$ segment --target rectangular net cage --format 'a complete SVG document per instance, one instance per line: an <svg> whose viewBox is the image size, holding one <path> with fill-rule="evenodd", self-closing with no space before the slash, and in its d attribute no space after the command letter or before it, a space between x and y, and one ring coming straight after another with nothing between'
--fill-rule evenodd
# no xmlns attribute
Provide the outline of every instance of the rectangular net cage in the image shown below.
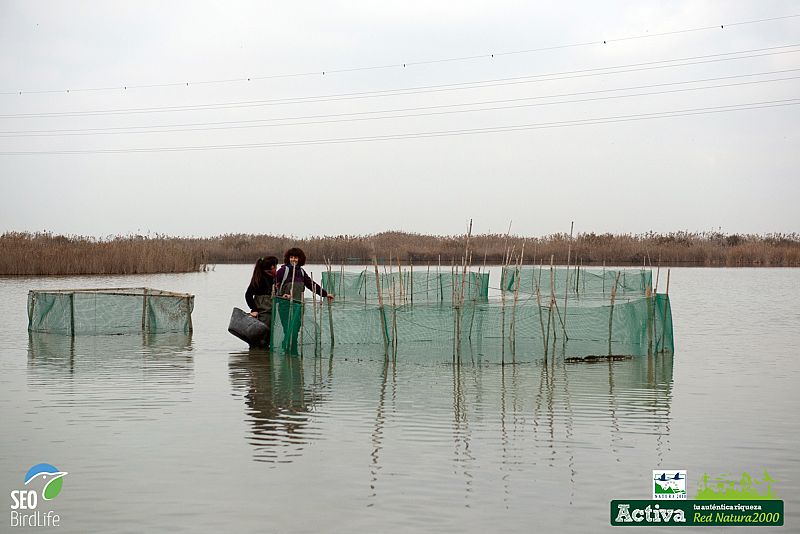
<svg viewBox="0 0 800 534"><path fill-rule="evenodd" d="M70 335L88 335L154 333L189 333L193 330L191 316L194 304L194 295L143 287L133 288L70 289L54 290L30 290L28 294L28 330L32 332L54 333Z"/></svg>
<svg viewBox="0 0 800 534"><path fill-rule="evenodd" d="M464 273L453 269L443 271L437 268L409 269L386 272L385 267L383 272L367 269L360 272L322 272L322 284L326 291L335 294L338 301L356 303L363 302L367 303L378 299L379 292L389 298L394 295L396 302L411 303L455 302L462 298L467 301L484 301L488 300L489 280L489 273L484 273L468 271Z"/></svg>
<svg viewBox="0 0 800 534"><path fill-rule="evenodd" d="M501 356L511 350L536 357L556 353L578 358L597 356L635 356L674 352L672 316L668 293L656 293L651 272L637 269L618 270L553 269L547 267L503 269L497 296L488 297L489 282L487 273L376 273L366 270L360 273L329 273L322 276L324 287L337 295L333 303L315 297L292 301L276 298L273 304L271 350L297 354L321 346L360 348L399 348L400 352L447 356L466 348L480 354Z"/></svg>

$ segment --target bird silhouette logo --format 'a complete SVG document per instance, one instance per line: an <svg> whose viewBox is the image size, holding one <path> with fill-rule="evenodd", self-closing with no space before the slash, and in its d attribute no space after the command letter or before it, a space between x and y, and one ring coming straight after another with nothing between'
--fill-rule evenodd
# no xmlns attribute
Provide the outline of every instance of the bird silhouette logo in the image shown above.
<svg viewBox="0 0 800 534"><path fill-rule="evenodd" d="M25 477L25 485L34 482L43 482L44 486L41 493L44 500L50 500L56 497L61 492L63 481L63 477L69 473L61 471L51 464L41 463L30 468Z"/></svg>
<svg viewBox="0 0 800 534"><path fill-rule="evenodd" d="M655 476L655 480L661 481L674 480L684 480L685 478L685 474L683 477L681 472L676 472L674 476L672 476L668 477L666 473L663 473L659 476Z"/></svg>

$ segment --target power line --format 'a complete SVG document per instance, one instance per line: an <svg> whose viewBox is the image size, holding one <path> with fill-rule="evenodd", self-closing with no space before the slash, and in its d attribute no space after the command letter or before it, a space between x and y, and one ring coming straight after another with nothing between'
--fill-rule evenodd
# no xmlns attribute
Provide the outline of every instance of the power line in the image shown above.
<svg viewBox="0 0 800 534"><path fill-rule="evenodd" d="M609 38L591 41L512 51L505 51L467 56L393 63L388 64L334 69L323 69L307 72L253 76L226 79L156 83L148 84L105 86L86 88L49 90L21 90L0 92L1 95L44 94L82 92L117 91L121 90L185 86L250 82L255 80L315 76L330 74L338 74L362 71L388 69L454 62L459 62L483 59L491 59L498 56L514 55L534 53L561 49L601 45L610 43L667 36L693 32L723 29L727 26L738 26L763 23L800 17L800 13L782 16L728 23L656 33L617 38Z"/></svg>
<svg viewBox="0 0 800 534"><path fill-rule="evenodd" d="M541 102L481 108L439 111L370 117L353 117L354 115L400 113L456 107L527 101L559 97L613 92L702 82L707 80L693 80L624 88L589 91L564 95L553 95L457 104L448 104L400 109L310 116L296 118L264 119L241 121L227 121L212 123L195 123L183 124L61 130L7 131L0 133L0 138L44 137L160 133L243 129L282 126L299 126L346 122L379 120L501 110L577 103L635 97L648 96L731 87L735 87L800 79L800 75L774 79L740 82L630 94L604 96L551 102ZM742 78L759 75L799 71L800 68L771 72L724 77L720 79ZM314 119L323 117L329 120L273 124L277 121Z"/></svg>
<svg viewBox="0 0 800 534"><path fill-rule="evenodd" d="M169 152L268 148L351 143L453 136L520 131L603 124L721 113L798 105L800 98L727 105L723 106L694 108L647 113L552 122L466 129L423 132L415 132L385 135L307 140L240 144L136 148L76 150L17 151L0 152L0 156L103 154Z"/></svg>
<svg viewBox="0 0 800 534"><path fill-rule="evenodd" d="M725 61L731 61L800 52L800 49L786 50L790 48L798 48L800 44L793 44L772 47L681 58L569 71L467 82L393 89L274 99L177 106L76 111L11 114L0 115L0 119L43 118L154 113L229 109L338 101L391 96L400 96L447 91L484 88L588 77L600 75L610 75L659 69L697 65ZM738 57L725 57L738 54Z"/></svg>

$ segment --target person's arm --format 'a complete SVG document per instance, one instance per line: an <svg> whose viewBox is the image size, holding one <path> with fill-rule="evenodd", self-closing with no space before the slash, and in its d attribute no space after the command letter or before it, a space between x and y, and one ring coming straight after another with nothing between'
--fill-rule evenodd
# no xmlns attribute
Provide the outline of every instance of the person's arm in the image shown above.
<svg viewBox="0 0 800 534"><path fill-rule="evenodd" d="M323 289L320 285L313 281L309 275L303 270L303 278L305 287L314 292L324 298L328 296L328 294L325 289Z"/></svg>
<svg viewBox="0 0 800 534"><path fill-rule="evenodd" d="M254 285L250 284L247 289L245 293L245 300L251 311L251 312L256 311L255 298L254 300L255 290Z"/></svg>
<svg viewBox="0 0 800 534"><path fill-rule="evenodd" d="M248 287L245 293L245 298L246 302L251 310L249 314L254 317L257 317L258 313L256 309L255 301L254 297L255 293L255 288L252 283Z"/></svg>

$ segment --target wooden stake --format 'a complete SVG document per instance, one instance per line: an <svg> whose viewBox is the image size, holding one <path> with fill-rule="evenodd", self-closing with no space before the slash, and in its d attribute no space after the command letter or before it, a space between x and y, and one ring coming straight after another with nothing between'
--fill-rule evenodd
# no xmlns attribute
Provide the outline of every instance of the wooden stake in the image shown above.
<svg viewBox="0 0 800 534"><path fill-rule="evenodd" d="M318 324L317 317L317 313L316 298L317 294L312 288L312 304L314 327L315 331L314 332L314 338L315 350L316 352L318 334L317 336L318 329L318 325L321 325L321 319ZM312 271L310 274L312 282L314 278ZM313 288L313 282L311 287ZM325 261L327 262L327 258Z"/></svg>
<svg viewBox="0 0 800 534"><path fill-rule="evenodd" d="M541 283L541 265L540 267L538 284L536 278L532 276L535 286L535 292L537 300L537 304L539 313L539 319L544 347L544 355L546 358L547 352L547 343L545 340L545 332L543 319L542 315L541 300L540 281Z"/></svg>
<svg viewBox="0 0 800 534"><path fill-rule="evenodd" d="M618 284L621 272L617 271L615 282L612 288L611 297L611 301L609 317L609 325L608 348L608 356L612 356L612 338L613 316L614 306Z"/></svg>
<svg viewBox="0 0 800 534"><path fill-rule="evenodd" d="M330 299L325 298L327 305L329 320L330 340L331 346L332 348L335 342L334 328L334 324L332 314L332 304ZM332 267L330 263L328 263L329 278L331 277ZM322 299L320 302L320 322L321 324L322 308Z"/></svg>
<svg viewBox="0 0 800 534"><path fill-rule="evenodd" d="M414 282L413 261L413 259L410 259L410 302L413 307L414 293L414 285L413 287Z"/></svg>
<svg viewBox="0 0 800 534"><path fill-rule="evenodd" d="M512 314L510 332L511 336L512 358L515 358L515 347L516 325L516 310L518 302L521 277L521 266L524 259L524 248L525 244L523 240L520 257L518 259L516 270L516 277L514 293L514 298L512 310Z"/></svg>
<svg viewBox="0 0 800 534"><path fill-rule="evenodd" d="M380 319L381 319L381 327L384 335L382 336L387 357L388 357L388 334L386 327L385 309L384 309L379 273L376 257L373 257L374 270L376 281L376 288L378 299Z"/></svg>
<svg viewBox="0 0 800 534"><path fill-rule="evenodd" d="M566 272L565 288L564 303L564 318L562 322L562 327L563 337L564 343L568 339L566 331L567 312L568 294L570 283L569 278L571 258L571 246L572 242L574 221L571 222L570 241L568 245L568 258Z"/></svg>

